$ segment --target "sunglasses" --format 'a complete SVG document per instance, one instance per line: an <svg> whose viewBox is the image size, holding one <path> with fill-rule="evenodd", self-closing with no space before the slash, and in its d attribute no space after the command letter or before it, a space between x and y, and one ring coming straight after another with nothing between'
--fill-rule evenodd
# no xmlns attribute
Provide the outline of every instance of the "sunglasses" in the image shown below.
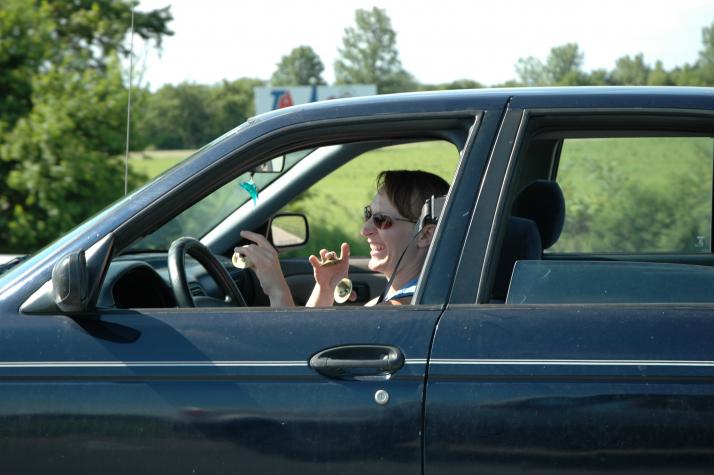
<svg viewBox="0 0 714 475"><path fill-rule="evenodd" d="M417 222L408 219L402 218L394 218L389 216L382 213L374 213L369 205L364 207L364 221L366 222L371 219L376 227L381 230L385 230L390 228L393 224L393 221L403 221L411 223Z"/></svg>

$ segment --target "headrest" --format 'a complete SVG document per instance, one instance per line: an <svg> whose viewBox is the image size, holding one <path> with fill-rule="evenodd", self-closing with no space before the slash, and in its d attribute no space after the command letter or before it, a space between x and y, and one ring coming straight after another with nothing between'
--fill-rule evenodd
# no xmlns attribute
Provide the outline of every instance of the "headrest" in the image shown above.
<svg viewBox="0 0 714 475"><path fill-rule="evenodd" d="M514 266L516 261L539 259L541 258L542 249L540 235L536 224L532 221L527 219L515 217L510 217L507 222L506 229L502 244L500 257L492 293L492 298L498 300L505 300Z"/></svg>
<svg viewBox="0 0 714 475"><path fill-rule="evenodd" d="M536 180L524 188L520 193L513 204L512 215L529 219L535 222L540 233L543 249L547 249L557 241L563 228L565 216L565 204L563 194L557 182L545 180Z"/></svg>

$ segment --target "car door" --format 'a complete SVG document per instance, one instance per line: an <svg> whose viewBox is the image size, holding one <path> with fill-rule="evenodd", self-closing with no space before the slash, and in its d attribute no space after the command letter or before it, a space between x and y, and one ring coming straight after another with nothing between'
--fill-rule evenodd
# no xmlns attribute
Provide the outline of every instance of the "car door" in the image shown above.
<svg viewBox="0 0 714 475"><path fill-rule="evenodd" d="M487 183L475 206L474 217L496 216L492 222L473 223L467 239L451 302L438 324L430 359L426 399L425 473L512 473L519 470L540 473L632 473L711 473L714 463L711 441L714 437L714 348L710 343L714 328L710 234L711 216L712 115L705 98L634 96L616 98L583 96L514 100L504 122L514 122L510 135L502 134L490 160ZM619 209L624 215L618 226L593 228L568 219L560 239L592 245L594 238L571 240L567 233L604 231L610 238L626 225L646 217L651 226L629 232L630 252L606 255L600 247L591 252L544 254L516 264L505 302L491 298L501 249L506 246L506 225L520 189L532 179L562 180L555 170L563 164L568 139L593 140L601 144L620 143L621 137L668 141L697 138L709 143L708 147L692 146L703 159L703 172L693 172L685 148L675 148L671 157L657 161L663 146L634 149L632 156L644 163L622 181L610 167L603 184L621 183L608 198L638 197ZM698 225L688 230L685 250L666 248L654 253L648 243L675 242L650 239L687 228L679 225L688 213L669 213L671 219L661 221L654 212L628 217L627 209L652 209L652 199L660 212L683 203L695 214L693 179L705 185L703 233ZM638 179L662 169L657 185L676 199L661 198ZM565 189L565 206L573 216L583 211L567 201L575 196ZM614 147L607 151L608 164L619 164ZM592 173L583 189L598 183ZM596 108L574 112L575 105ZM552 140L556 147L539 151ZM622 239L602 241L628 245ZM675 164L665 170L658 163ZM597 224L605 219L590 215Z"/></svg>
<svg viewBox="0 0 714 475"><path fill-rule="evenodd" d="M64 473L201 473L333 473L420 473L421 404L426 357L435 321L441 311L439 306L318 310L301 308L278 311L266 309L219 310L136 310L107 312L98 319L55 316L6 318L1 331L4 343L3 383L0 395L4 438L0 458L5 466L22 468L24 473L45 473L49 467ZM320 373L308 365L312 356L327 349L321 360L334 363ZM383 370L383 357L393 350L393 369Z"/></svg>
<svg viewBox="0 0 714 475"><path fill-rule="evenodd" d="M414 305L312 309L300 308L138 308L101 310L71 317L53 311L7 313L0 331L4 343L0 400L3 440L0 459L5 466L21 468L24 472L111 473L422 473L423 401L426 363L437 318L441 315L450 282L442 277L453 275L456 259L452 258L431 259L425 272L441 283ZM438 229L432 254L452 253L453 242L461 242L468 223L462 206L472 200L478 186L459 187L459 183L478 184L501 110L485 114L482 139L469 141L462 161L453 198L445 213L451 223ZM146 211L119 229L106 218L79 239L116 230L116 246L127 245L170 208L224 175L224 171L213 165L203 181L197 180L163 208L154 202L129 204ZM44 293L38 282L48 274L37 271L22 284L24 293L5 290L3 309L13 309ZM476 132L473 112L445 115L448 123L467 123L466 131ZM169 177L204 173L199 161L178 169ZM146 194L163 197L167 191L148 188ZM218 142L216 154L225 154L229 146ZM267 133L270 146L278 142Z"/></svg>

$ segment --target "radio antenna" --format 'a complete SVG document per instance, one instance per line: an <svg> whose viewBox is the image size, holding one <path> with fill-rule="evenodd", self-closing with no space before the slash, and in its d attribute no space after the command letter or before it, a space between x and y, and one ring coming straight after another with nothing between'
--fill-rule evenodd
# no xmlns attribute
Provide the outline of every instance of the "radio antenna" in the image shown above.
<svg viewBox="0 0 714 475"><path fill-rule="evenodd" d="M124 182L124 195L126 196L128 192L128 166L130 138L131 112L132 82L133 84L133 49L134 27L134 12L135 2L134 0L130 0L131 6L130 46L130 53L129 57L130 61L128 90L127 109L126 143L125 144L125 159Z"/></svg>

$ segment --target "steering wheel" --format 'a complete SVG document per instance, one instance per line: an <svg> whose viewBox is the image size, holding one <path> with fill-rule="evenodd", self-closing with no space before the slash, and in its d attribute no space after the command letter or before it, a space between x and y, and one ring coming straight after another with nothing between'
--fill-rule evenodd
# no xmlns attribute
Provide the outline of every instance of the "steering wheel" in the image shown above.
<svg viewBox="0 0 714 475"><path fill-rule="evenodd" d="M172 243L168 252L168 268L171 288L177 303L179 307L195 307L196 305L189 289L185 266L185 255L188 254L197 260L205 269L229 299L229 304L236 306L247 306L245 299L228 272L207 247L194 238L190 237L181 237Z"/></svg>

